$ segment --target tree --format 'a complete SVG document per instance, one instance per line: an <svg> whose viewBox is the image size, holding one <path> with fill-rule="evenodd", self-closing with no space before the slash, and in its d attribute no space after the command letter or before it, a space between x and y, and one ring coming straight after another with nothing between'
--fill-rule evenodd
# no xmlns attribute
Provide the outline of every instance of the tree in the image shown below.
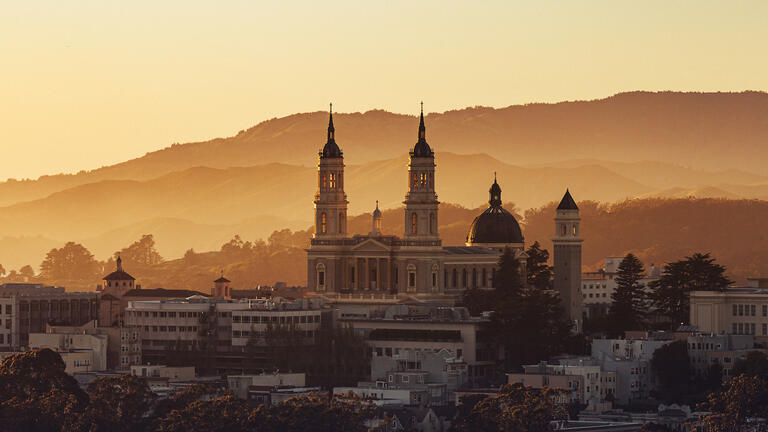
<svg viewBox="0 0 768 432"><path fill-rule="evenodd" d="M69 280L92 279L96 277L99 267L90 251L78 243L68 242L61 248L57 249L55 248L48 252L44 260L41 264L41 275L44 279L51 280Z"/></svg>
<svg viewBox="0 0 768 432"><path fill-rule="evenodd" d="M527 256L526 262L527 272L527 282L529 286L539 289L548 289L550 286L550 281L552 277L552 267L548 266L549 257L549 253L546 249L542 249L537 241L530 246L526 252Z"/></svg>
<svg viewBox="0 0 768 432"><path fill-rule="evenodd" d="M262 408L252 411L249 421L252 429L262 432L322 432L326 431L343 432L364 432L368 430L364 421L377 417L379 409L356 395L337 396L330 396L326 394L310 394L302 397L291 398L268 409Z"/></svg>
<svg viewBox="0 0 768 432"><path fill-rule="evenodd" d="M523 288L522 279L520 273L520 264L514 252L506 246L499 260L498 266L493 277L493 286L499 294L511 297L516 297L520 295Z"/></svg>
<svg viewBox="0 0 768 432"><path fill-rule="evenodd" d="M669 344L664 345L655 350L651 360L651 369L660 385L660 389L658 394L660 398L666 401L676 401L688 391L693 371L688 354L686 341L676 341Z"/></svg>
<svg viewBox="0 0 768 432"><path fill-rule="evenodd" d="M0 266L0 277L4 276L6 274L6 270L2 265L1 263Z"/></svg>
<svg viewBox="0 0 768 432"><path fill-rule="evenodd" d="M35 277L35 273L33 268L29 265L26 265L21 268L20 267L19 273L22 277L27 278L33 278Z"/></svg>
<svg viewBox="0 0 768 432"><path fill-rule="evenodd" d="M158 421L157 430L161 432L184 432L196 430L214 432L245 432L249 430L248 423L249 408L246 402L238 399L231 395L207 400L196 400L187 405L182 409L171 411Z"/></svg>
<svg viewBox="0 0 768 432"><path fill-rule="evenodd" d="M486 398L477 403L466 417L459 418L453 430L461 432L480 431L537 432L551 431L551 421L564 420L568 417L563 406L557 404L553 401L560 391L548 388L540 389L534 389L517 383L504 386L497 395Z"/></svg>
<svg viewBox="0 0 768 432"><path fill-rule="evenodd" d="M672 319L674 323L683 323L688 322L690 305L689 296L690 291L708 290L721 291L733 282L724 275L725 267L715 263L709 254L696 253L678 262L667 263L664 267L661 278L650 283L651 297L658 310Z"/></svg>
<svg viewBox="0 0 768 432"><path fill-rule="evenodd" d="M0 398L0 423L8 430L61 431L79 430L78 420L88 401L88 397L79 387L76 380L65 372L65 365L59 354L49 349L42 349L7 356L0 364Z"/></svg>
<svg viewBox="0 0 768 432"><path fill-rule="evenodd" d="M616 280L616 290L611 294L612 302L609 312L610 322L614 330L620 332L628 330L638 330L644 328L644 318L647 307L643 285L639 282L644 274L643 265L635 255L628 253L619 265Z"/></svg>
<svg viewBox="0 0 768 432"><path fill-rule="evenodd" d="M735 362L732 371L732 375L735 376L742 374L768 379L768 357L764 352L756 351L749 351L744 358L738 359Z"/></svg>
<svg viewBox="0 0 768 432"><path fill-rule="evenodd" d="M464 302L475 314L478 310L494 310L489 328L498 345L505 347L505 369L518 368L523 364L543 360L554 354L562 353L570 337L571 324L565 319L559 296L554 291L523 287L521 279L519 261L508 247L500 258L494 281L493 291L479 290L469 290L465 293Z"/></svg>
<svg viewBox="0 0 768 432"><path fill-rule="evenodd" d="M147 234L142 236L139 240L124 248L114 254L115 260L119 255L123 261L123 265L127 268L145 268L163 262L163 257L156 251L154 238L152 234Z"/></svg>
<svg viewBox="0 0 768 432"><path fill-rule="evenodd" d="M146 417L156 396L149 388L145 380L139 377L131 375L122 375L114 377L103 376L96 379L89 386L88 391L90 398L89 415L97 431L131 431L144 429L148 426Z"/></svg>
<svg viewBox="0 0 768 432"><path fill-rule="evenodd" d="M723 391L709 394L706 401L700 405L700 409L708 411L711 413L700 418L702 430L714 432L726 432L746 430L746 426L750 425L753 419L760 418L768 418L768 379L759 377L745 375L741 374L728 381L727 388Z"/></svg>

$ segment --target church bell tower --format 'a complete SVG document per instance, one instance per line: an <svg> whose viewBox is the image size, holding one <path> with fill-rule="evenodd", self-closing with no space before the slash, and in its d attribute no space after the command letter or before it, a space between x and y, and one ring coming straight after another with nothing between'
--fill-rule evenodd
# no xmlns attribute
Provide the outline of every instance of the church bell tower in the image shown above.
<svg viewBox="0 0 768 432"><path fill-rule="evenodd" d="M331 105L327 135L327 142L319 153L318 172L318 186L314 201L315 213L315 229L314 238L321 239L329 239L346 237L347 231L347 206L348 202L344 190L344 169L343 154L335 140L335 129L333 124L332 109Z"/></svg>
<svg viewBox="0 0 768 432"><path fill-rule="evenodd" d="M556 210L555 221L555 235L552 239L554 252L554 289L558 291L564 309L569 321L575 325L575 330L580 333L582 329L582 304L581 281L582 253L582 244L583 240L580 236L580 220L578 207L567 190Z"/></svg>
<svg viewBox="0 0 768 432"><path fill-rule="evenodd" d="M439 203L435 191L435 170L434 153L428 144L425 137L425 127L422 103L418 136L418 140L410 154L408 174L408 192L405 198L405 229L404 238L409 239L430 240L439 241L438 228L438 207Z"/></svg>

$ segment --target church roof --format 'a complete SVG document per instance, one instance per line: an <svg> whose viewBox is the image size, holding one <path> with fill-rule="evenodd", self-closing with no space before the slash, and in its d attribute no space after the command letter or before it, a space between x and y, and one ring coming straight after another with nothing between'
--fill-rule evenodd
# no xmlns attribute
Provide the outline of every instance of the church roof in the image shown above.
<svg viewBox="0 0 768 432"><path fill-rule="evenodd" d="M103 280L109 281L113 281L118 280L118 281L129 280L134 280L136 279L122 269L122 260L120 256L118 256L116 262L116 271L113 272L104 277Z"/></svg>
<svg viewBox="0 0 768 432"><path fill-rule="evenodd" d="M216 283L227 283L231 282L231 281L227 279L222 276L214 281Z"/></svg>
<svg viewBox="0 0 768 432"><path fill-rule="evenodd" d="M501 190L494 175L494 182L489 190L489 208L475 218L469 230L466 241L470 244L497 243L501 244L514 243L523 243L523 236L520 227L514 216L501 206Z"/></svg>
<svg viewBox="0 0 768 432"><path fill-rule="evenodd" d="M578 206L577 206L568 189L567 188L566 192L556 210L578 210Z"/></svg>

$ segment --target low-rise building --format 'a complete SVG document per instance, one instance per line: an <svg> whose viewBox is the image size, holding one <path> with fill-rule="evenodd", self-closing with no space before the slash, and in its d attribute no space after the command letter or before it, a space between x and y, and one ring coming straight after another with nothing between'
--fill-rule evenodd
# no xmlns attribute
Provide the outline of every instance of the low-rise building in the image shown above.
<svg viewBox="0 0 768 432"><path fill-rule="evenodd" d="M388 306L384 309L371 310L339 317L338 321L344 326L349 326L370 345L374 357L407 358L425 352L447 352L453 358L466 363L468 379L473 382L488 376L492 373L496 358L496 351L494 346L488 342L484 326L489 320L483 317L472 317L466 308L449 306L438 304L418 303Z"/></svg>
<svg viewBox="0 0 768 432"><path fill-rule="evenodd" d="M177 382L193 380L196 376L194 367L190 366L178 366L156 365L133 365L130 369L131 375L147 378L161 378L167 380L167 382Z"/></svg>
<svg viewBox="0 0 768 432"><path fill-rule="evenodd" d="M753 335L758 343L764 344L768 342L768 278L749 278L749 286L729 288L723 291L695 291L690 293L690 324L697 326L701 332L719 334L746 335Z"/></svg>
<svg viewBox="0 0 768 432"><path fill-rule="evenodd" d="M306 386L306 374L302 373L265 373L256 375L227 375L227 387L239 398L244 399L248 399L249 389L253 387L258 387L265 388L270 390L274 388L302 388Z"/></svg>
<svg viewBox="0 0 768 432"><path fill-rule="evenodd" d="M730 372L733 366L735 359L743 357L746 352L754 348L754 337L750 335L710 334L700 333L687 337L688 354L696 376L700 378L706 377L710 367L714 364L719 364L723 369L723 378L726 379L732 376Z"/></svg>
<svg viewBox="0 0 768 432"><path fill-rule="evenodd" d="M66 366L65 371L70 374L77 372L94 371L107 371L107 353L108 339L106 335L81 334L69 333L29 333L29 345L31 349L39 349L48 348L60 354Z"/></svg>
<svg viewBox="0 0 768 432"><path fill-rule="evenodd" d="M206 373L215 374L240 373L260 370L268 366L269 362L267 346L268 332L280 328L301 333L299 339L303 345L313 345L322 322L322 303L316 299L299 299L293 301L279 298L239 300L195 296L185 298L158 300L130 301L125 313L126 327L138 332L142 343L141 353L144 362L155 363L167 363L171 356L180 361L194 361L201 365L210 365Z"/></svg>

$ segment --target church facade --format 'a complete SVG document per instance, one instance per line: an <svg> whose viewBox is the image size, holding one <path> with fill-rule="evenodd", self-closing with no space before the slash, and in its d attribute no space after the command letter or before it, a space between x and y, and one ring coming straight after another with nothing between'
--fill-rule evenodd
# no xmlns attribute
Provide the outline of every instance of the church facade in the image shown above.
<svg viewBox="0 0 768 432"><path fill-rule="evenodd" d="M438 232L439 202L435 190L436 183L434 154L426 139L426 129L422 110L416 143L410 151L404 207L405 231L399 235L381 232L381 213L377 205L372 214L371 231L366 235L349 235L347 231L347 199L344 189L344 164L343 153L336 142L332 113L329 120L326 143L319 153L317 188L314 203L315 232L307 253L307 271L308 291L331 302L354 298L379 299L395 299L399 302L432 300L451 301L458 299L464 290L474 288L490 288L499 258L505 248L510 247L520 260L525 274L525 242L519 225L514 216L502 207L501 189L495 178L489 192L489 207L470 225L465 246L444 246Z"/></svg>

